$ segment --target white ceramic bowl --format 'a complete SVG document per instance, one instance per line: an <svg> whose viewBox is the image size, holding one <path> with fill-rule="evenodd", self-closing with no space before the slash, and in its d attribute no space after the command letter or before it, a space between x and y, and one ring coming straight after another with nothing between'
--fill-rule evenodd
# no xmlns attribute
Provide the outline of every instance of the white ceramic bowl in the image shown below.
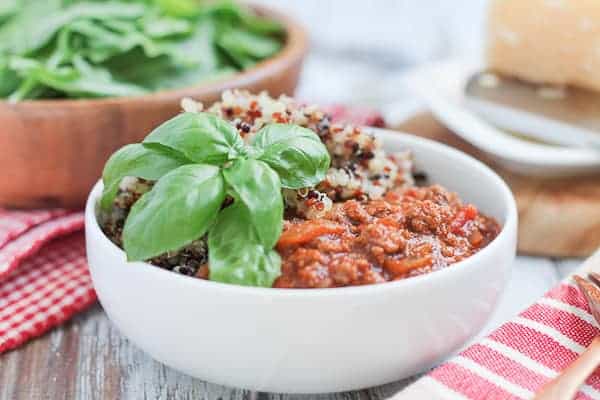
<svg viewBox="0 0 600 400"><path fill-rule="evenodd" d="M516 250L517 212L512 194L503 181L483 164L458 151L431 141L395 132L376 130L389 152L408 148L413 151L419 168L427 173L431 180L459 193L462 198L477 205L482 211L498 219L504 227L498 237L479 253L449 268L421 276L390 283L348 288L297 290L243 287L189 278L141 262L127 263L123 252L103 235L96 220L95 207L102 188L99 182L91 192L86 209L86 232L88 260L97 294L108 316L124 335L158 361L195 377L220 384L262 391L303 393L332 392L375 386L412 375L431 366L456 350L481 328L492 312L507 281Z"/></svg>

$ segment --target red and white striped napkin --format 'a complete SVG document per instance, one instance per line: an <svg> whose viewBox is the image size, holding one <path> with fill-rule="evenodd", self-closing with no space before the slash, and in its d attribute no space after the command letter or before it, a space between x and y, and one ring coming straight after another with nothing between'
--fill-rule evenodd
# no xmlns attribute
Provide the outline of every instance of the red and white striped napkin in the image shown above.
<svg viewBox="0 0 600 400"><path fill-rule="evenodd" d="M556 376L578 357L600 332L598 325L591 314L587 302L572 279L567 279L551 290L543 297L510 321L504 324L482 340L472 345L413 384L396 396L394 400L417 399L447 400L464 399L530 399L543 385ZM600 399L600 371L596 371L579 390L576 399ZM594 257L597 268L600 264L600 251Z"/></svg>

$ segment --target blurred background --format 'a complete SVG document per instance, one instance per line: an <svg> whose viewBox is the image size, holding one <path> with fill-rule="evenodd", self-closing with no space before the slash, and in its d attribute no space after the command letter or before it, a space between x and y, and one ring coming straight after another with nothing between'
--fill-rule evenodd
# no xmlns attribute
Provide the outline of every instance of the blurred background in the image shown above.
<svg viewBox="0 0 600 400"><path fill-rule="evenodd" d="M369 2L354 0L258 0L254 3L271 6L292 15L307 27L311 38L311 46L297 95L301 98L322 103L341 102L375 106L387 112L391 102L396 103L396 111L403 105L410 107L412 103L408 93L404 93L402 87L395 82L400 73L418 64L453 57L480 57L482 53L483 29L487 0L460 0L450 1L428 0L377 0Z"/></svg>

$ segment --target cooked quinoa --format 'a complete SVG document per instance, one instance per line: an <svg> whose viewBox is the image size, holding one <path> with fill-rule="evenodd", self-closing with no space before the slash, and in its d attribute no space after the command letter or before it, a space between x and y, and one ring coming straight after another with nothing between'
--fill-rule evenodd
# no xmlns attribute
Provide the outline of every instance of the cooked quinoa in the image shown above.
<svg viewBox="0 0 600 400"><path fill-rule="evenodd" d="M206 108L202 104L189 99L182 100L182 108L188 112L206 111L229 121L238 131L245 141L250 141L257 131L269 123L287 123L294 124L313 130L321 139L331 155L331 166L324 181L315 187L296 190L283 189L288 215L309 219L319 219L331 211L333 203L351 199L362 201L381 199L390 189L414 185L412 157L409 151L388 154L383 150L381 142L363 128L347 124L332 123L330 115L313 105L306 105L284 95L275 100L265 92L255 95L245 91L234 90L223 92L221 100ZM152 182L134 178L125 178L121 184L111 212L101 216L101 224L104 231L113 242L122 247L122 229L130 208L138 198L152 187ZM206 278L208 274L206 239L202 238L175 252L164 254L148 261L158 266L181 273Z"/></svg>
<svg viewBox="0 0 600 400"><path fill-rule="evenodd" d="M272 98L265 92L255 95L245 91L234 90L224 92L220 101L205 109L232 123L246 141L251 140L255 133L268 123L292 123L315 131L326 146L331 156L332 163L325 180L315 188L308 188L295 191L286 190L284 194L287 206L294 209L298 215L310 219L320 218L330 210L333 202L351 199L367 200L381 198L390 188L413 185L412 170L412 158L409 152L386 154L382 148L381 142L362 128L353 125L332 123L330 115L313 105L302 104L287 96L283 95L276 99ZM184 99L181 104L185 111L198 112L203 110L203 105L190 99Z"/></svg>

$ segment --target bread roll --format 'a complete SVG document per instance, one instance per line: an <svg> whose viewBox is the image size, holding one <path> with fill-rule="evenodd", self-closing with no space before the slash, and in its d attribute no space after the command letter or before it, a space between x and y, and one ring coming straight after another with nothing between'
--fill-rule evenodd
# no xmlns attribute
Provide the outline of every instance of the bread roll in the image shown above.
<svg viewBox="0 0 600 400"><path fill-rule="evenodd" d="M535 83L555 85L573 85L593 90L600 91L600 0L491 0L489 19L489 33L487 55L488 69Z"/></svg>

